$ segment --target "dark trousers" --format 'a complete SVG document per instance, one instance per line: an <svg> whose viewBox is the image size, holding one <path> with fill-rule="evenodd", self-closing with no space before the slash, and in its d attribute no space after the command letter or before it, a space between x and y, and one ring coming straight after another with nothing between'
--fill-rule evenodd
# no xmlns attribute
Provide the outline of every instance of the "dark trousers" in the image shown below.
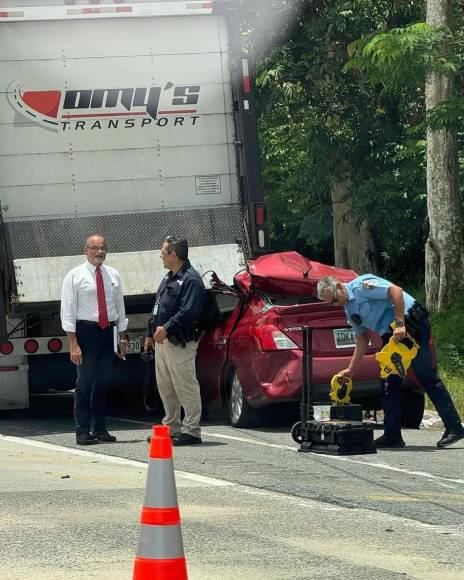
<svg viewBox="0 0 464 580"><path fill-rule="evenodd" d="M461 420L452 400L433 363L432 353L430 347L430 327L428 319L424 318L421 322L416 338L419 348L416 358L412 361L411 366L418 380L431 400L443 422L446 430L457 431L462 430ZM396 438L401 436L401 392L402 378L398 375L391 375L385 380L381 380L384 411L384 432L389 437ZM391 333L382 337L385 345L390 338Z"/></svg>
<svg viewBox="0 0 464 580"><path fill-rule="evenodd" d="M77 367L77 377L74 404L74 413L76 432L87 432L91 429L97 431L106 428L106 393L111 381L114 358L113 334L114 328L110 327L104 330L97 326L76 322L76 335L83 354L83 363Z"/></svg>

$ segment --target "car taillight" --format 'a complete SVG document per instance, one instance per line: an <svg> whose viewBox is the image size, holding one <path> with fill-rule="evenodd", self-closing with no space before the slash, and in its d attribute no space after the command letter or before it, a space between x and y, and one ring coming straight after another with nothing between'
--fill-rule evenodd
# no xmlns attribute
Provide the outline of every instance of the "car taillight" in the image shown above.
<svg viewBox="0 0 464 580"><path fill-rule="evenodd" d="M264 325L252 327L252 333L258 340L262 349L265 350L280 350L297 349L298 347L288 336L274 326L270 325Z"/></svg>
<svg viewBox="0 0 464 580"><path fill-rule="evenodd" d="M14 346L12 342L11 341L7 341L7 342L0 344L0 352L4 355L8 355L12 353L14 349Z"/></svg>
<svg viewBox="0 0 464 580"><path fill-rule="evenodd" d="M24 349L28 354L32 354L36 353L39 348L39 344L36 340L32 339L28 339L24 344Z"/></svg>
<svg viewBox="0 0 464 580"><path fill-rule="evenodd" d="M63 345L61 340L57 338L54 338L49 340L47 346L49 351L53 353L57 353L61 350Z"/></svg>

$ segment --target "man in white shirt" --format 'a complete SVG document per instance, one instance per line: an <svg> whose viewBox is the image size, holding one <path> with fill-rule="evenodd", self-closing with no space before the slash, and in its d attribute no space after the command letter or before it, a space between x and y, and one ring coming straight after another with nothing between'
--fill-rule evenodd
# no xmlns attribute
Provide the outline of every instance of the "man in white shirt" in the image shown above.
<svg viewBox="0 0 464 580"><path fill-rule="evenodd" d="M62 326L68 335L70 346L70 359L77 367L77 376L74 406L74 414L76 430L76 441L78 445L89 445L101 442L115 442L116 438L108 433L106 427L105 398L107 389L110 383L114 358L114 339L116 332L119 343L119 355L122 359L126 353L126 341L122 333L127 329L128 322L126 318L120 275L114 268L103 265L107 252L107 241L103 235L93 235L87 238L84 251L87 261L69 272L63 282L61 305L61 316Z"/></svg>

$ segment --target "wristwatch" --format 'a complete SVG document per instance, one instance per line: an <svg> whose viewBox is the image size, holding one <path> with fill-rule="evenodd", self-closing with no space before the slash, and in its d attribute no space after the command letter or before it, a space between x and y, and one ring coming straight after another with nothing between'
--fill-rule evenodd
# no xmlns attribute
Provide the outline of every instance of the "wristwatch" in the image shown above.
<svg viewBox="0 0 464 580"><path fill-rule="evenodd" d="M397 328L400 328L405 326L405 324L404 320L396 319L395 318L395 323Z"/></svg>

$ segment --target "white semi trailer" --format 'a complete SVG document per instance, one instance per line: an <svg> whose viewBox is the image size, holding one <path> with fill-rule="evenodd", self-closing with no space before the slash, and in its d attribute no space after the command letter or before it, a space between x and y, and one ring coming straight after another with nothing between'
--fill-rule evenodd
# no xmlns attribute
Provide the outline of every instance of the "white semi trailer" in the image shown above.
<svg viewBox="0 0 464 580"><path fill-rule="evenodd" d="M121 271L129 320L130 352L140 352L141 339L157 284L163 274L158 250L168 234L185 235L191 247L191 261L202 272L213 269L227 281L244 265L244 258L267 251L266 215L260 184L254 104L248 58L241 50L237 0L102 0L0 0L0 409L26 408L31 392L74 387L74 369L69 361L67 340L60 326L59 304L62 279L71 268L83 261L84 238L93 233L104 233L111 249L106 262ZM114 380L133 382L140 380L140 359L134 354L125 366L120 361Z"/></svg>

